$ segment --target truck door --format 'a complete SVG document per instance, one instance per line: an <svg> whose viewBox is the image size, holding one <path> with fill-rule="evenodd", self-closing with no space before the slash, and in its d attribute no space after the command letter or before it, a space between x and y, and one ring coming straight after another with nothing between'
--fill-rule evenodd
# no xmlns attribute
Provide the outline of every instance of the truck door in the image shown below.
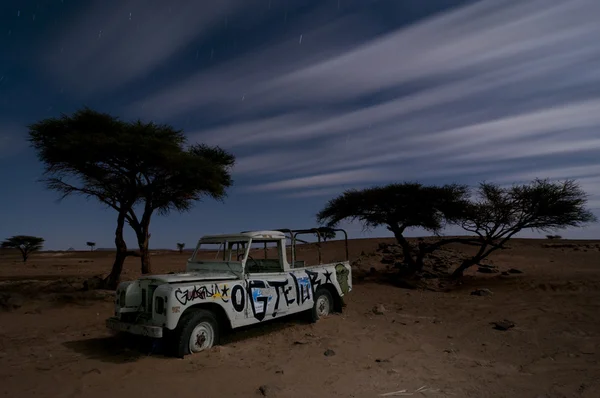
<svg viewBox="0 0 600 398"><path fill-rule="evenodd" d="M312 307L313 301L311 283L308 275L305 270L285 270L282 246L281 241L272 241L272 247L265 250L263 246L264 242L260 243L261 247L251 252L246 264L246 269L248 273L248 298L249 302L247 316L260 321L306 310ZM277 258L276 250L280 254Z"/></svg>
<svg viewBox="0 0 600 398"><path fill-rule="evenodd" d="M246 262L245 269L247 277L247 292L248 302L246 314L247 318L253 318L258 322L276 317L286 308L282 307L281 293L280 290L282 285L286 284L287 280L280 254L280 240L253 240Z"/></svg>

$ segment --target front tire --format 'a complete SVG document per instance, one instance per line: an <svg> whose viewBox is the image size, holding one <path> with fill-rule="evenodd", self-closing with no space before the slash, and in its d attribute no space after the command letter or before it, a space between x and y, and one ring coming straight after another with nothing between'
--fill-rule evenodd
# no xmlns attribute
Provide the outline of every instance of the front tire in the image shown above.
<svg viewBox="0 0 600 398"><path fill-rule="evenodd" d="M186 355L193 354L207 350L214 346L219 344L219 325L215 316L211 311L200 309L193 309L183 316L174 334L175 344L175 356L182 358Z"/></svg>
<svg viewBox="0 0 600 398"><path fill-rule="evenodd" d="M324 288L319 288L314 294L314 302L313 307L311 311L311 322L316 322L320 319L325 317L333 313L334 307L334 303L333 298L331 294L328 290Z"/></svg>

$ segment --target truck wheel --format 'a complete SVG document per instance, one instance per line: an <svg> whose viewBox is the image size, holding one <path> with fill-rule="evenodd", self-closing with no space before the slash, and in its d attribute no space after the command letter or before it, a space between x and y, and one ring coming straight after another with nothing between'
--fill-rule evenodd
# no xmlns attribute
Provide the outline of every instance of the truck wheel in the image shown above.
<svg viewBox="0 0 600 398"><path fill-rule="evenodd" d="M315 322L322 318L327 316L333 312L333 299L330 292L324 288L320 288L315 292L314 297L314 302L313 307L311 311L311 321Z"/></svg>
<svg viewBox="0 0 600 398"><path fill-rule="evenodd" d="M176 357L184 357L185 355L197 353L211 348L219 343L219 325L213 313L209 311L201 309L194 309L184 315L174 333Z"/></svg>

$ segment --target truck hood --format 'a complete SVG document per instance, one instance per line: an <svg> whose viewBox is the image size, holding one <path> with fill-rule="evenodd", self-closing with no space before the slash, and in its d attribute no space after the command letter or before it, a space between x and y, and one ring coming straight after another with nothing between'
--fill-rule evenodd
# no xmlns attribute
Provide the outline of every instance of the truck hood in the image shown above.
<svg viewBox="0 0 600 398"><path fill-rule="evenodd" d="M140 277L139 280L149 280L172 284L175 283L208 281L219 280L232 280L239 279L237 275L227 271L200 271L198 272L177 273L171 274L151 275Z"/></svg>

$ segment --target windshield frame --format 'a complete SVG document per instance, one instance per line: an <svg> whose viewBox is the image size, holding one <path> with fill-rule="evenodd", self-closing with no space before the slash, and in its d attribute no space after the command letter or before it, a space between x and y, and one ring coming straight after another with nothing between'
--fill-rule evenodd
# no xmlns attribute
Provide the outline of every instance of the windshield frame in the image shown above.
<svg viewBox="0 0 600 398"><path fill-rule="evenodd" d="M243 264L248 256L251 244L251 238L235 237L233 238L201 238L198 242L189 262L197 264L206 263L236 263ZM228 254L230 260L224 260L222 256L220 259L208 260L203 259L197 260L196 256L201 247L202 244L219 244L221 248L224 257ZM245 245L242 259L239 262L236 257L235 260L231 259L233 251L232 245L237 243L241 243Z"/></svg>

